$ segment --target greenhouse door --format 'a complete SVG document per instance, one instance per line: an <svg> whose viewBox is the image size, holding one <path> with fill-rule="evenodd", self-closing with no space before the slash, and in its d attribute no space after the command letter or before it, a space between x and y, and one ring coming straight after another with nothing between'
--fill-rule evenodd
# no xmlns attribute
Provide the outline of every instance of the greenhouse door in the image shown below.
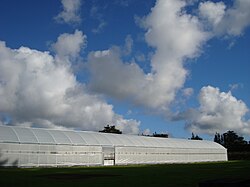
<svg viewBox="0 0 250 187"><path fill-rule="evenodd" d="M104 166L111 165L115 165L115 151L114 147L110 146L106 146L108 147L102 147L103 157L103 164Z"/></svg>

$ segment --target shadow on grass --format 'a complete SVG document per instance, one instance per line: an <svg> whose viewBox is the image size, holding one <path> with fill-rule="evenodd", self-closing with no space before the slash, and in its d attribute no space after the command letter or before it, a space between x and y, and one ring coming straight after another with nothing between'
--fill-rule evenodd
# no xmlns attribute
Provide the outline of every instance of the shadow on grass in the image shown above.
<svg viewBox="0 0 250 187"><path fill-rule="evenodd" d="M222 178L224 179L220 179L205 181L203 181L199 183L199 187L218 187L216 186L223 187L249 187L250 185L250 179L231 178Z"/></svg>
<svg viewBox="0 0 250 187"><path fill-rule="evenodd" d="M71 173L58 173L56 174L51 174L39 175L38 177L46 178L50 179L63 180L76 180L89 179L94 178L111 177L118 177L122 175L110 174L97 174L99 173L93 174L89 174L85 173L87 174Z"/></svg>

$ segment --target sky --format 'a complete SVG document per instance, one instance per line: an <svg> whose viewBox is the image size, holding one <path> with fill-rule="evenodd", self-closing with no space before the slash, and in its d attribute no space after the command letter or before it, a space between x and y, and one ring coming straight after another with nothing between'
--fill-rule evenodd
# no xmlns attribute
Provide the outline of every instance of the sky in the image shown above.
<svg viewBox="0 0 250 187"><path fill-rule="evenodd" d="M170 137L181 138L190 138L192 132L206 139L212 140L213 136L216 132L223 133L231 129L250 140L250 75L250 0L244 0L155 0L114 0L110 1L100 0L45 0L41 1L27 0L1 0L0 5L0 124L30 127L100 131L107 124L114 125L124 133L129 134L137 134L168 133Z"/></svg>

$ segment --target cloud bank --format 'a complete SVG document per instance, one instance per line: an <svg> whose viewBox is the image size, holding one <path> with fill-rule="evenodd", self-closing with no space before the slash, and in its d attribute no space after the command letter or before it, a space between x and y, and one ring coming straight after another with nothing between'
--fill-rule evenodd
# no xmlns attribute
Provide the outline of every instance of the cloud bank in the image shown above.
<svg viewBox="0 0 250 187"><path fill-rule="evenodd" d="M105 102L100 96L89 93L85 85L77 81L75 76L72 72L72 70L68 60L79 55L81 48L85 45L86 36L80 31L76 31L72 34L63 34L59 36L57 42L53 45L56 52L54 57L48 52L43 52L24 47L17 49L8 48L4 42L0 42L0 98L5 98L0 100L0 115L7 114L11 124L15 125L36 126L51 128L69 128L85 130L100 130L108 123L114 124L125 133L138 133L138 129L140 122L131 119L127 120L113 111L113 106ZM67 63L61 63L65 58Z"/></svg>

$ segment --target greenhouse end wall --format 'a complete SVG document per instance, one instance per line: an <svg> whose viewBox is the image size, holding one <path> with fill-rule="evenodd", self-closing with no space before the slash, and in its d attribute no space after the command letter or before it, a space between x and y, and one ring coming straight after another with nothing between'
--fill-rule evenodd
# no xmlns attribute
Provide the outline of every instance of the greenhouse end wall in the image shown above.
<svg viewBox="0 0 250 187"><path fill-rule="evenodd" d="M66 131L43 129L27 128L4 126L0 126L0 166L35 167L53 167L72 166L117 165L140 164L176 163L199 162L227 161L227 150L219 144L209 141L185 140L181 139L163 138L148 137L128 135L121 135L79 131Z"/></svg>

